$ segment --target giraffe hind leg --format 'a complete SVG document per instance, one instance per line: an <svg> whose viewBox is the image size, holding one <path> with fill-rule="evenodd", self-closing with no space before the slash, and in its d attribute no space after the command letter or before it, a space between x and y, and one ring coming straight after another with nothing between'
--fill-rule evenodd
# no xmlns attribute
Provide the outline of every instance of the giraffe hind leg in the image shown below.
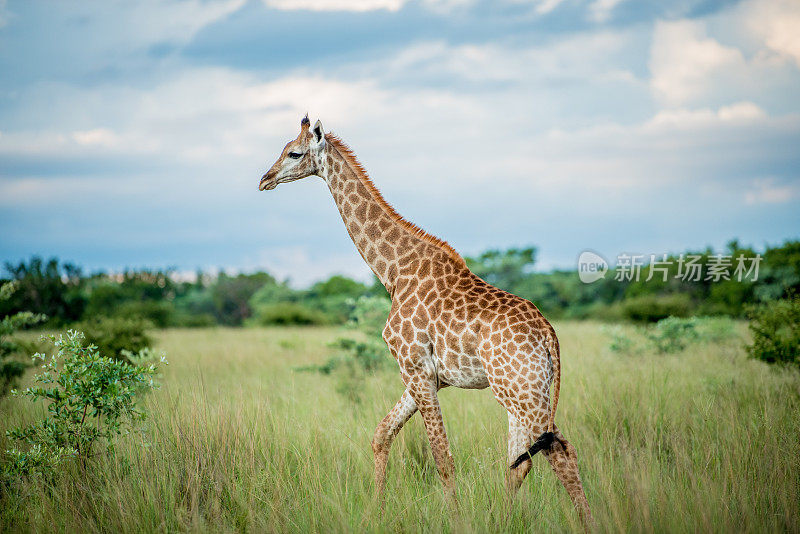
<svg viewBox="0 0 800 534"><path fill-rule="evenodd" d="M508 462L512 464L506 474L506 482L507 496L509 501L513 499L520 487L522 483L532 467L532 460L524 453L520 454L520 451L524 451L528 446L531 440L531 434L525 426L521 424L517 418L510 412L508 412L509 429L508 436ZM519 462L514 461L515 458L519 459Z"/></svg>
<svg viewBox="0 0 800 534"><path fill-rule="evenodd" d="M536 440L527 451L523 453L511 464L510 468L514 469L526 460L531 458L540 451L550 450L555 440L557 439L554 433L550 432L543 432Z"/></svg>
<svg viewBox="0 0 800 534"><path fill-rule="evenodd" d="M555 439L550 448L543 451L557 477L567 491L584 524L588 526L593 521L588 502L582 484L577 462L577 452L573 445L567 441L556 427Z"/></svg>

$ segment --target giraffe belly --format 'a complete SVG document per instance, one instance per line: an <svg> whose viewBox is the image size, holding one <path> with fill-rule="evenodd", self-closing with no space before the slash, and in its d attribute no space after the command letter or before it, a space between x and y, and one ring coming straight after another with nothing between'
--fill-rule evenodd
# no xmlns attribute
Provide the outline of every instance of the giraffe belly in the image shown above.
<svg viewBox="0 0 800 534"><path fill-rule="evenodd" d="M443 358L437 358L437 371L440 382L456 387L467 389L484 389L489 385L485 370L479 357L475 354L461 352L461 353L450 350Z"/></svg>

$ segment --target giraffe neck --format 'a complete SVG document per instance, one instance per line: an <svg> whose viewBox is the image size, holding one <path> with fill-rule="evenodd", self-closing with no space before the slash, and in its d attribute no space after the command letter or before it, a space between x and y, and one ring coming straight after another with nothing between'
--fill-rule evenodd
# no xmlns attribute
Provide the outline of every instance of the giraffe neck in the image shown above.
<svg viewBox="0 0 800 534"><path fill-rule="evenodd" d="M349 235L362 257L389 292L393 293L401 266L417 258L428 256L437 251L431 241L439 241L428 235L398 215L385 201L354 158L343 154L347 149L328 142L324 176ZM453 255L458 256L449 246L441 242Z"/></svg>

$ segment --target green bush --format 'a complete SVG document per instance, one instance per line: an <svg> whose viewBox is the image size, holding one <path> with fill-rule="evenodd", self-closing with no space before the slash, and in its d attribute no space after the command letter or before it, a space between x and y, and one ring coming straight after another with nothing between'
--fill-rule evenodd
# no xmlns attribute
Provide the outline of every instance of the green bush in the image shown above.
<svg viewBox="0 0 800 534"><path fill-rule="evenodd" d="M358 337L340 337L330 345L337 350L336 354L327 360L324 364L298 367L297 371L312 371L327 375L336 370L342 370L338 375L337 391L354 403L359 403L361 387L368 374L389 366L393 361L382 338L382 331L389 311L390 303L388 299L382 296L365 296L350 302L351 312L347 327L359 331Z"/></svg>
<svg viewBox="0 0 800 534"><path fill-rule="evenodd" d="M734 320L728 317L720 316L722 317L700 317L696 318L696 331L698 340L703 342L712 343L722 343L739 340L740 338L736 331Z"/></svg>
<svg viewBox="0 0 800 534"><path fill-rule="evenodd" d="M256 312L255 323L262 326L285 325L323 325L329 323L328 317L322 312L297 303L286 302L266 305L261 306Z"/></svg>
<svg viewBox="0 0 800 534"><path fill-rule="evenodd" d="M626 354L631 352L634 347L634 340L626 334L619 325L612 327L605 327L601 330L611 337L611 342L609 345L609 349L613 352Z"/></svg>
<svg viewBox="0 0 800 534"><path fill-rule="evenodd" d="M687 318L670 317L660 320L657 324L649 328L645 331L645 335L657 352L662 353L670 353L679 352L683 350L691 343L698 339L696 328L697 322L696 318Z"/></svg>
<svg viewBox="0 0 800 534"><path fill-rule="evenodd" d="M5 395L8 390L23 373L27 365L23 362L14 358L22 352L23 348L19 341L11 340L10 336L20 329L43 321L47 318L43 315L26 312L19 312L5 317L0 322L0 396ZM18 282L10 282L0 286L0 301L7 301L18 287Z"/></svg>
<svg viewBox="0 0 800 534"><path fill-rule="evenodd" d="M152 345L152 341L145 331L150 324L139 318L107 317L98 317L79 324L75 328L84 332L86 340L97 347L101 354L113 358L124 359L123 350L131 351L135 353Z"/></svg>
<svg viewBox="0 0 800 534"><path fill-rule="evenodd" d="M663 295L662 296L648 295L630 298L623 302L623 311L625 316L632 321L648 323L652 323L660 321L669 317L685 317L689 316L692 309L692 304L688 295L682 294Z"/></svg>
<svg viewBox="0 0 800 534"><path fill-rule="evenodd" d="M129 301L121 304L117 309L113 316L123 318L147 321L159 328L164 328L173 324L174 316L174 308L171 303L164 301Z"/></svg>
<svg viewBox="0 0 800 534"><path fill-rule="evenodd" d="M172 317L172 326L191 328L199 328L212 327L217 325L217 321L213 314L206 313L194 314L179 312Z"/></svg>
<svg viewBox="0 0 800 534"><path fill-rule="evenodd" d="M51 338L57 350L49 359L44 354L36 354L32 360L42 362L42 372L34 377L35 384L20 393L34 402L44 400L48 404L45 418L26 427L12 429L6 434L22 448L7 449L4 470L7 475L28 475L37 472L47 472L70 458L77 458L84 467L89 459L96 455L101 444L108 450L113 449L113 437L136 428L136 423L144 419L145 413L136 406L136 395L142 391L156 387L153 378L157 371L156 364L136 366L102 355L93 345L84 345L84 335L71 329L66 334Z"/></svg>
<svg viewBox="0 0 800 534"><path fill-rule="evenodd" d="M749 327L752 333L753 339L752 345L747 346L747 350L751 357L770 363L776 363L800 365L800 297L794 294L791 298L772 301L757 307L750 308L749 313L750 323Z"/></svg>

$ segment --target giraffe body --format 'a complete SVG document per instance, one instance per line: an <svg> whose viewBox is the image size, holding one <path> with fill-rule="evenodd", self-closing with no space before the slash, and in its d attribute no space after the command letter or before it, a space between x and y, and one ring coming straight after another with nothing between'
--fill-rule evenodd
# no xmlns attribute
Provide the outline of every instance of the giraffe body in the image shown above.
<svg viewBox="0 0 800 534"><path fill-rule="evenodd" d="M445 242L435 238L401 217L382 197L352 153L337 137L324 134L319 120L312 130L307 118L302 120L300 136L286 145L279 159L261 180L260 189L272 189L281 183L317 174L327 183L347 230L358 251L392 296L392 306L382 335L398 365L406 389L397 404L378 425L372 443L375 459L375 479L378 490L382 492L391 442L408 419L419 411L423 419L439 473L448 494L454 492L453 474L454 468L436 392L446 385L474 390L490 387L499 403L507 410L509 419L508 462L507 485L513 495L533 465L531 457L521 458L537 438L550 431L555 438L543 451L585 521L591 517L580 479L575 450L555 426L553 420L558 397L560 370L558 343L554 329L531 302L494 287L470 272L462 258Z"/></svg>

